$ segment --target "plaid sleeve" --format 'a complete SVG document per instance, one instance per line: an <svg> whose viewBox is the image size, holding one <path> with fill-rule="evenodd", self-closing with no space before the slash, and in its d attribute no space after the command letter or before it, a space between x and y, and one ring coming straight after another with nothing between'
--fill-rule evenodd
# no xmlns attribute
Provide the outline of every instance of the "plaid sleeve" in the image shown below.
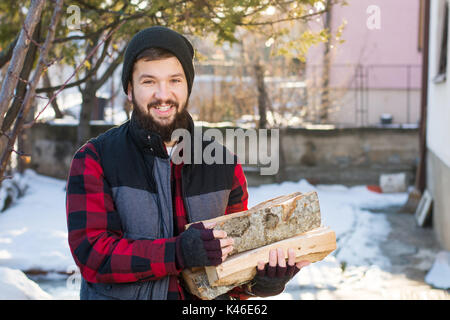
<svg viewBox="0 0 450 320"><path fill-rule="evenodd" d="M106 283L133 282L141 280L156 280L166 276L179 274L181 270L177 269L175 260L176 238L149 240L134 240L124 238L119 215L114 206L111 189L105 180L103 170L100 164L100 157L92 143L86 143L75 155L72 161L66 189L66 208L68 231L68 240L71 253L83 276L88 282L102 282Z"/></svg>
<svg viewBox="0 0 450 320"><path fill-rule="evenodd" d="M228 204L226 209L225 214L228 214L248 210L248 200L247 181L241 164L237 163L234 170L234 174L231 191L229 197Z"/></svg>

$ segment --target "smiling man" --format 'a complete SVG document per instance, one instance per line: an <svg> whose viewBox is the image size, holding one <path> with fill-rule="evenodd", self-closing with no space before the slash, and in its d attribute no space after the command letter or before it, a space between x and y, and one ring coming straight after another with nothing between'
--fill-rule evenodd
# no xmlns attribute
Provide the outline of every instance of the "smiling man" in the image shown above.
<svg viewBox="0 0 450 320"><path fill-rule="evenodd" d="M248 198L246 178L236 156L232 155L234 162L221 164L174 164L171 159L171 149L182 139L171 139L174 129L184 129L194 134L194 123L187 109L194 78L193 47L184 36L167 28L158 26L142 30L131 39L125 54L122 75L123 88L128 98L133 104L133 112L130 120L89 141L77 151L72 161L67 186L66 204L69 247L82 276L80 299L189 299L193 298L184 288L179 272L186 268L217 265L224 261L232 250L233 240L223 231L212 230L213 225L195 223L185 231L185 224L246 210ZM283 253L272 252L267 266L261 264L252 287L237 287L219 299L246 298L254 294L265 296L281 293L286 282L303 266L295 263L291 252L287 266ZM204 148L215 141L201 141L200 151ZM227 148L222 146L226 158ZM193 142L191 152L196 149Z"/></svg>

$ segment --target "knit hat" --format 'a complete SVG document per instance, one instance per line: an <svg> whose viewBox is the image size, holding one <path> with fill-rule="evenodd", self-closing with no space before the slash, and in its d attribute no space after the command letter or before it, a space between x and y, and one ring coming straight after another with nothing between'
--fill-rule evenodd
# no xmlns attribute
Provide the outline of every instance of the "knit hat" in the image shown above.
<svg viewBox="0 0 450 320"><path fill-rule="evenodd" d="M128 88L128 84L131 78L134 63L137 56L146 49L151 48L161 48L169 51L175 55L182 65L187 80L188 88L188 93L190 96L194 78L194 71L193 62L194 50L189 40L182 35L168 28L160 26L154 26L142 30L135 34L129 43L125 53L122 72L122 83L125 94L127 94Z"/></svg>

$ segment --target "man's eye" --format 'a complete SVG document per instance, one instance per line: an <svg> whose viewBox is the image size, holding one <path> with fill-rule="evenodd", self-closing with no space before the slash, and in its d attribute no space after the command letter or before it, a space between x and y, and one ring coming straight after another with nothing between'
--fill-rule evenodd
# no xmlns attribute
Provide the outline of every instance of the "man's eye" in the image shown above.
<svg viewBox="0 0 450 320"><path fill-rule="evenodd" d="M155 82L152 80L146 80L142 82L145 84L152 84Z"/></svg>
<svg viewBox="0 0 450 320"><path fill-rule="evenodd" d="M171 81L174 83L179 83L182 81L179 79L172 79Z"/></svg>

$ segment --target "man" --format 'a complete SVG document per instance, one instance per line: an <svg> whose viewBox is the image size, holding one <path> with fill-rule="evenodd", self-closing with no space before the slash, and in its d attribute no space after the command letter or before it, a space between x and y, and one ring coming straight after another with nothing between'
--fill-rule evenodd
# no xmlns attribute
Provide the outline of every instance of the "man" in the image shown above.
<svg viewBox="0 0 450 320"><path fill-rule="evenodd" d="M216 217L225 214L247 210L248 197L246 179L236 156L232 164L174 163L171 159L172 149L176 143L184 143L179 139L171 140L174 129L184 129L193 134L194 124L187 110L194 77L193 59L194 53L193 47L185 37L167 28L158 26L145 29L135 35L128 45L123 62L122 82L125 93L133 105L133 112L130 120L89 141L77 151L72 162L68 179L66 205L70 249L82 276L80 299L189 299L193 297L183 288L180 273L184 268L217 265L224 261L233 248L233 240L223 231L212 230L214 225L194 224L185 231L185 224ZM268 296L280 293L286 283L304 264L294 264L293 252L289 252L288 267L283 252L273 251L267 267L262 262L258 267L258 275L250 286L236 288L220 298L246 298L252 295ZM205 148L212 141L202 141L201 150ZM191 149L195 152L195 140Z"/></svg>

